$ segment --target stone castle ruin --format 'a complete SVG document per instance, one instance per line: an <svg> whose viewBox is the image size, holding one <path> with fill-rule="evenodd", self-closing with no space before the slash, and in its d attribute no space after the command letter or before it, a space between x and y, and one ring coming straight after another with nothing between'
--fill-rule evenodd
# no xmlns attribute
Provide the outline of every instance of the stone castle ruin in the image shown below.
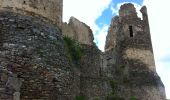
<svg viewBox="0 0 170 100"><path fill-rule="evenodd" d="M105 52L101 52L97 47L93 41L94 37L92 31L89 26L75 18L71 17L68 24L62 22L62 14L63 0L0 0L0 100L78 100L82 98L85 100L164 100L166 99L164 86L156 72L151 40L146 6L141 8L141 12L144 18L140 19L137 15L136 10L133 4L128 3L121 6L119 12L119 16L113 17L106 39ZM68 46L64 37L71 38L78 41L81 51L81 57L77 60L71 58Z"/></svg>

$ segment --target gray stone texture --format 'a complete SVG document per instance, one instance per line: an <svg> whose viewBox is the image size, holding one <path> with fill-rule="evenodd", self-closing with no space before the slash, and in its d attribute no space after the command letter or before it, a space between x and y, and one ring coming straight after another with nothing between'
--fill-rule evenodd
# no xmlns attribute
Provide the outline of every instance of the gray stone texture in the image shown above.
<svg viewBox="0 0 170 100"><path fill-rule="evenodd" d="M22 13L33 15L39 15L44 17L49 20L53 23L55 23L60 29L62 25L62 16L63 10L62 12L63 8L62 9L63 5L63 0L0 0L0 9L3 10L8 10L24 14Z"/></svg>
<svg viewBox="0 0 170 100"><path fill-rule="evenodd" d="M102 61L101 56L102 52L95 46L86 45L82 45L82 49L83 55L80 61L80 72L81 70L80 79L80 94L86 97L87 99L88 100L94 100L95 98L99 98L100 100L104 100L106 95L110 93L111 91L110 85L108 79L108 77L103 76Z"/></svg>
<svg viewBox="0 0 170 100"><path fill-rule="evenodd" d="M71 17L68 24L67 23L63 23L62 31L63 35L67 36L76 40L82 44L95 45L93 41L94 39L92 31L89 26L88 26L84 23L73 17Z"/></svg>
<svg viewBox="0 0 170 100"><path fill-rule="evenodd" d="M71 68L72 65L67 58L65 46L62 38L62 34L59 31L54 25L44 22L42 17L34 17L18 14L11 12L4 12L0 11L0 38L1 36L0 43L0 64L10 71L18 76L22 78L22 85L20 90L21 96L21 100L30 100L34 99L49 100L60 100L59 98L63 98L61 100L70 100L67 98L73 98L73 92L71 92L75 89L71 86L74 86L74 76L73 72ZM12 86L18 82L12 76L8 77L4 74L1 80L2 80L1 84L6 84L2 81L9 81L9 86ZM16 84L13 90L17 89L16 92L18 91ZM2 100L3 96L0 96L0 99Z"/></svg>

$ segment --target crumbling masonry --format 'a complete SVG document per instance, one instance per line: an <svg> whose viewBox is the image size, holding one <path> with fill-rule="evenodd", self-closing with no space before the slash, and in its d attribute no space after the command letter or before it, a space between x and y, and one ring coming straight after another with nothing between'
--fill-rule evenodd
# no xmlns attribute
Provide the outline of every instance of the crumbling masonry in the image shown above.
<svg viewBox="0 0 170 100"><path fill-rule="evenodd" d="M0 100L76 100L76 97L83 97L87 100L115 100L115 99L130 100L134 99L141 100L164 100L166 99L164 86L156 72L155 67L150 34L147 12L147 10L145 6L140 9L143 16L142 20L139 18L133 5L129 3L122 5L119 11L119 16L115 16L112 20L107 36L105 48L105 52L102 52L98 49L93 41L93 34L89 26L75 18L71 17L69 23L62 23L62 14L63 0L0 0ZM80 43L82 54L81 58L77 61L75 61L68 56L68 49L63 39L63 36L67 36L76 40Z"/></svg>

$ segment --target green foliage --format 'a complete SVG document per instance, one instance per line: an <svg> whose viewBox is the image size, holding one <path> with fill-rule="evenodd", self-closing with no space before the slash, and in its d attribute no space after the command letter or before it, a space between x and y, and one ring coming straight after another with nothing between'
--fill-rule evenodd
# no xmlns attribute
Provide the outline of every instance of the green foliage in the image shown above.
<svg viewBox="0 0 170 100"><path fill-rule="evenodd" d="M137 97L133 96L132 96L130 100L138 100Z"/></svg>
<svg viewBox="0 0 170 100"><path fill-rule="evenodd" d="M87 100L85 96L77 96L76 95L75 100Z"/></svg>
<svg viewBox="0 0 170 100"><path fill-rule="evenodd" d="M80 45L77 41L66 36L64 36L64 40L66 45L68 49L68 58L69 56L72 60L76 61L80 60L80 59L82 55L82 50Z"/></svg>

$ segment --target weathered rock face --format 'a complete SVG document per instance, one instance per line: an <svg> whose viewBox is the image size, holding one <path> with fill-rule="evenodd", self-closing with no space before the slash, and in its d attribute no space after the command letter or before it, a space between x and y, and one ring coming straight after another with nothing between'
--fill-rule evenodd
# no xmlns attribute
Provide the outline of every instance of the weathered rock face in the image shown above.
<svg viewBox="0 0 170 100"><path fill-rule="evenodd" d="M21 96L21 100L31 100L35 99L48 100L70 100L73 98L76 87L73 83L76 83L75 78L71 69L72 65L67 58L66 51L62 37L62 35L59 31L54 25L44 22L41 17L34 17L23 15L18 14L10 12L2 12L1 10L0 15L0 64L2 70L0 70L1 74L0 79L1 79L0 84L0 93L1 91L0 100L12 100L12 96L18 94L15 92L20 92ZM22 84L17 90L15 84L17 87L18 78L21 80ZM6 75L9 73L14 73L10 75ZM10 76L14 75L15 77ZM8 81L11 80L11 82Z"/></svg>
<svg viewBox="0 0 170 100"><path fill-rule="evenodd" d="M63 35L70 37L76 40L77 40L82 44L94 45L93 39L94 41L94 39L92 31L89 26L88 27L85 23L81 22L75 18L73 17L71 17L68 24L66 23L63 24L63 28L62 31Z"/></svg>
<svg viewBox="0 0 170 100"><path fill-rule="evenodd" d="M111 25L108 32L105 49L106 51L104 55L104 63L103 67L105 68L106 75L114 80L118 81L118 90L117 94L121 95L122 93L127 99L127 100L134 96L142 100L164 100L166 99L164 86L161 81L159 77L156 73L154 59L151 41L150 34L148 19L147 14L146 7L143 7L141 10L143 16L143 20L137 17L136 11L133 5L131 4L125 4L120 7L119 14L119 16L114 17L112 20Z"/></svg>
<svg viewBox="0 0 170 100"><path fill-rule="evenodd" d="M49 20L50 20L54 23L60 28L61 28L62 22L62 14L63 0L0 0L0 9L10 10L21 13L25 13L34 14L34 13L38 15L40 15L48 19ZM26 11L28 12L25 12Z"/></svg>

